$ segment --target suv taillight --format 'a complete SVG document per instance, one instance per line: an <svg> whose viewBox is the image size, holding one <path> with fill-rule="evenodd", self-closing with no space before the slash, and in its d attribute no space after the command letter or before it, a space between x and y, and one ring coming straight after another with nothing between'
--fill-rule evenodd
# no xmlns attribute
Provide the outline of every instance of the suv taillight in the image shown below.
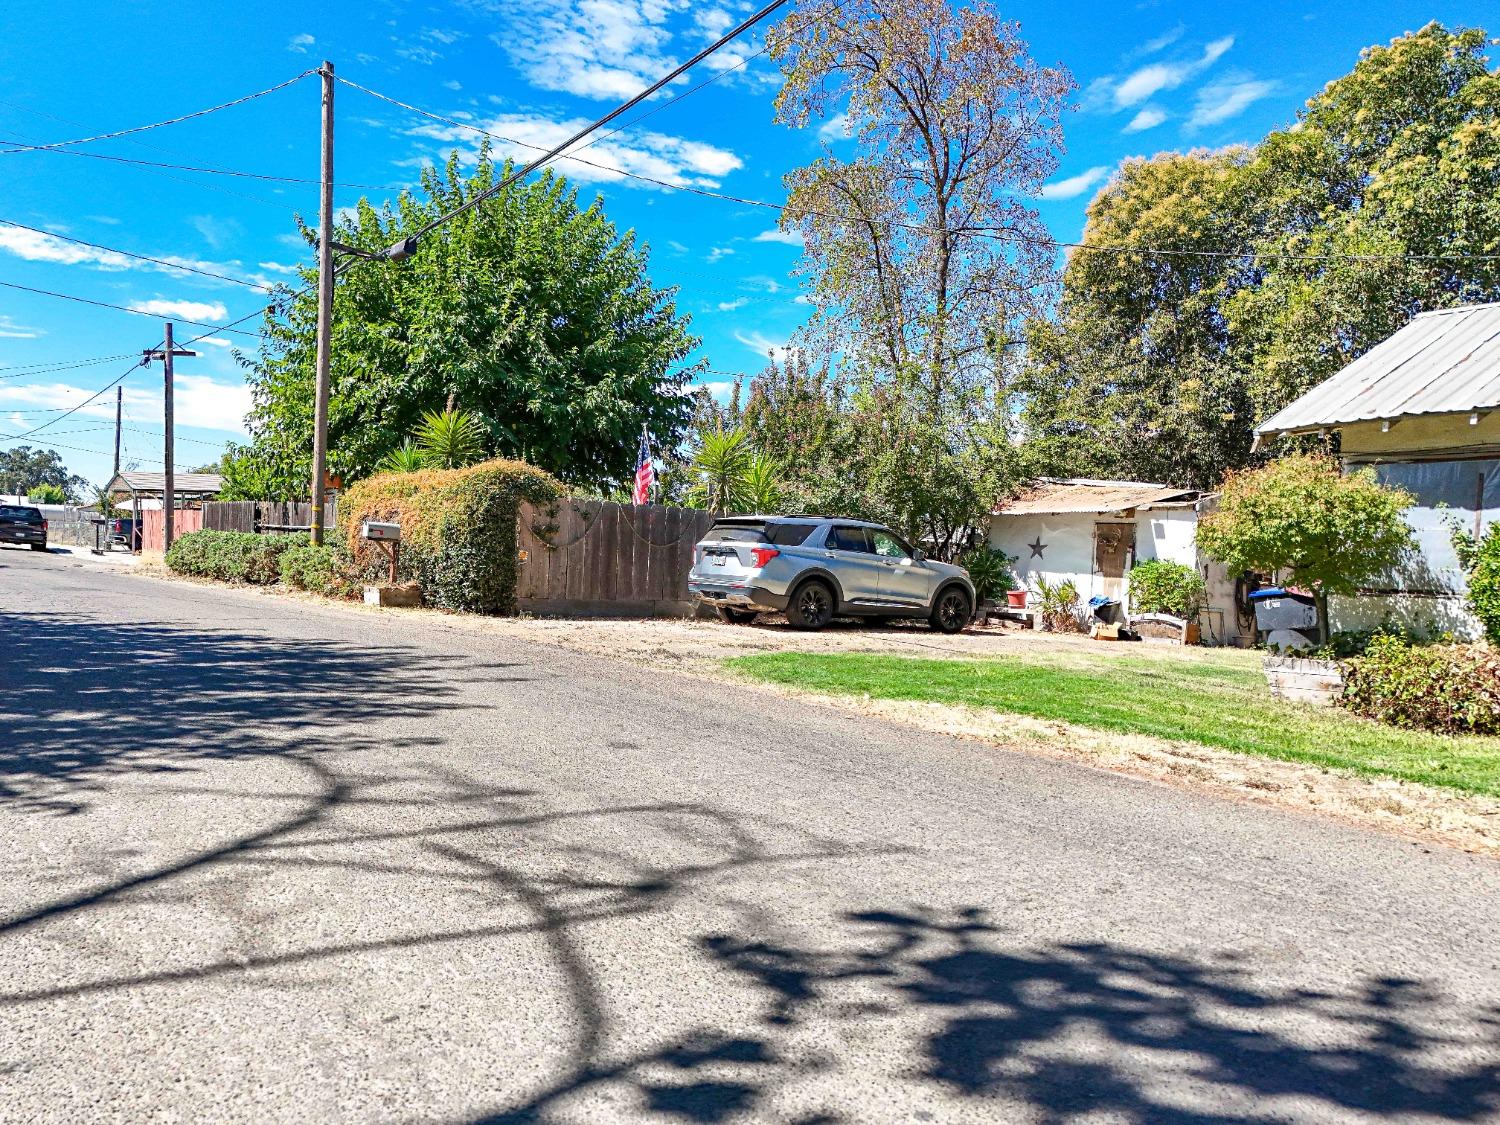
<svg viewBox="0 0 1500 1125"><path fill-rule="evenodd" d="M751 547L752 565L757 568L763 568L772 559L780 554L779 549L772 547Z"/></svg>
<svg viewBox="0 0 1500 1125"><path fill-rule="evenodd" d="M42 528L45 533L48 529L49 524L48 520L44 519L42 521Z"/></svg>

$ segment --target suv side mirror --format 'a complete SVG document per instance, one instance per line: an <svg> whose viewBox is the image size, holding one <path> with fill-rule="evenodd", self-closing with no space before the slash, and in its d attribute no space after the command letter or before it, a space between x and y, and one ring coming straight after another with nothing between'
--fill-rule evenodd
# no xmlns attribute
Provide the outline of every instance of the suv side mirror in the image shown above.
<svg viewBox="0 0 1500 1125"><path fill-rule="evenodd" d="M921 563L925 561L926 557L923 551L919 548L913 548L913 561L916 563Z"/></svg>

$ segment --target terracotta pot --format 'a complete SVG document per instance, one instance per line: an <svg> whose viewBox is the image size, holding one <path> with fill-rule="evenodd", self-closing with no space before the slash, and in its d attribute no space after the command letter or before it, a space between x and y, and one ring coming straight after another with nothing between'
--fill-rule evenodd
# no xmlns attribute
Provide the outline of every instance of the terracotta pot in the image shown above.
<svg viewBox="0 0 1500 1125"><path fill-rule="evenodd" d="M1007 593L1007 603L1009 608L1018 609L1022 609L1026 608L1027 598L1027 590L1012 590Z"/></svg>

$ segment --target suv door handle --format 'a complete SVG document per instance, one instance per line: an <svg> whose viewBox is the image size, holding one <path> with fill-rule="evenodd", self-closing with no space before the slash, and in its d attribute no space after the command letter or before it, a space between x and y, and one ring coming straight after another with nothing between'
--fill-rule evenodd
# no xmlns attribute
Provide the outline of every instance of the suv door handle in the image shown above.
<svg viewBox="0 0 1500 1125"><path fill-rule="evenodd" d="M832 550L825 550L825 557L832 559L837 557L836 552Z"/></svg>

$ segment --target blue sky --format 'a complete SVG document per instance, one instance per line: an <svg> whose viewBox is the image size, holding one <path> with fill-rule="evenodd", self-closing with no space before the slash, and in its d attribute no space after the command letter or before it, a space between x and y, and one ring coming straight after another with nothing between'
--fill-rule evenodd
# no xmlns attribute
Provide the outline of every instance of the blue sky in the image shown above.
<svg viewBox="0 0 1500 1125"><path fill-rule="evenodd" d="M0 36L0 140L14 145L55 142L169 118L274 85L331 58L340 75L393 97L525 143L548 144L637 91L751 9L751 5L675 0L471 0L442 5L391 0L264 5L10 0ZM49 370L40 367L135 353L158 342L162 315L175 316L180 339L209 331L180 322L225 323L264 303L256 289L93 251L48 235L69 236L255 283L283 280L304 253L291 217L316 215L316 183L209 174L45 151L0 155L0 219L35 229L0 225L0 281L143 310L145 317L0 286L0 433L17 434L52 419L119 375L128 360ZM1041 63L1067 65L1080 86L1060 168L1036 205L1056 237L1078 237L1087 201L1124 157L1252 140L1291 120L1306 97L1354 66L1360 49L1438 19L1452 26L1480 22L1480 5L1303 2L1230 5L1029 1L1004 7ZM678 286L718 388L735 372L753 373L808 313L793 272L801 248L775 231L775 210L714 200L565 161L558 166L650 246L653 282ZM840 141L836 123L794 132L771 121L777 75L763 56L590 149L590 161L666 181L774 203L785 172ZM313 181L318 173L318 85L312 78L246 105L163 129L83 148L98 155ZM337 171L338 195L342 207L365 195L378 202L415 180L419 164L473 148L475 137L341 86L338 92ZM211 461L240 428L249 399L230 348L253 340L214 331L177 370L178 466ZM114 392L24 442L57 448L72 470L100 483L109 475ZM161 467L160 368L134 370L125 381L126 461ZM705 62L690 82L743 61L762 45L757 36Z"/></svg>

